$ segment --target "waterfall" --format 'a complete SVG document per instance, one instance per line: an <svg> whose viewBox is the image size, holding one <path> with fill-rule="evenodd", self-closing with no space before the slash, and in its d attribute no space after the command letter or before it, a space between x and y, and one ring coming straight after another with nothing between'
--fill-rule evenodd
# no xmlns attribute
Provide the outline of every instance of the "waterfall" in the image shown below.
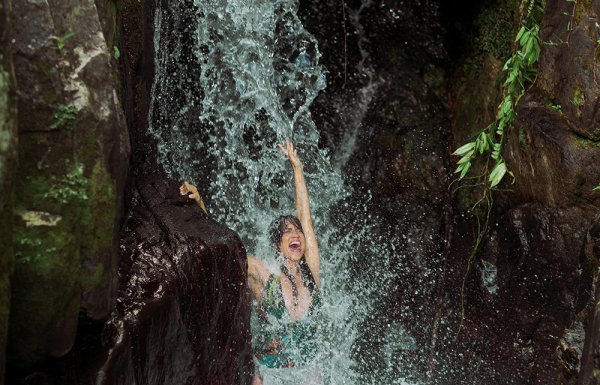
<svg viewBox="0 0 600 385"><path fill-rule="evenodd" d="M383 238L374 237L365 207L348 207L349 186L345 185L340 169L349 155L333 161L328 150L319 146L320 135L311 117L310 106L317 95L325 89L325 69L319 65L320 54L315 38L305 30L297 15L297 2L292 0L178 0L157 9L155 17L155 75L148 119L149 132L157 143L159 164L170 177L195 183L207 202L211 215L237 232L245 243L248 254L263 258L276 270L278 265L267 235L272 220L278 215L294 213L295 207L291 166L276 146L288 137L295 143L304 165L314 222L322 257L323 304L318 321L322 348L317 359L326 384L359 384L355 360L362 355L355 345L359 326L369 314L382 290L386 290L392 272L399 267L387 266L386 252L394 248ZM388 365L395 365L390 359L397 350L396 342L386 344ZM369 102L374 86L371 81L362 96Z"/></svg>

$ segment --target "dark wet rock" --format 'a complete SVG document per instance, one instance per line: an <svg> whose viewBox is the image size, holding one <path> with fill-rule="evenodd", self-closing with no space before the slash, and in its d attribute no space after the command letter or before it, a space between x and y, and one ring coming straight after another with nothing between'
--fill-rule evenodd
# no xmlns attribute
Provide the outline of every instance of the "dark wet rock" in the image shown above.
<svg viewBox="0 0 600 385"><path fill-rule="evenodd" d="M0 214L0 363L0 385L4 384L5 372L5 350L7 339L7 334L10 304L10 278L13 268L14 258L12 240L12 217L14 209L14 199L13 190L16 177L15 170L17 146L16 102L15 91L16 87L14 75L12 52L10 48L10 40L12 24L11 15L12 1L0 2Z"/></svg>
<svg viewBox="0 0 600 385"><path fill-rule="evenodd" d="M539 61L539 74L533 86L524 96L517 109L520 138L515 131L511 138L510 148L507 152L507 160L513 169L519 182L515 186L518 196L552 205L569 205L585 203L600 205L600 194L591 190L600 182L600 116L598 112L598 102L600 95L600 70L597 64L597 27L600 14L597 2L580 3L569 5L554 1L548 3L541 30L541 40L545 43ZM575 15L569 18L565 13Z"/></svg>
<svg viewBox="0 0 600 385"><path fill-rule="evenodd" d="M80 310L89 318L97 320L106 319L114 305L116 286L118 231L123 205L123 193L128 169L129 141L123 113L117 96L118 80L114 75L112 50L106 44L95 5L92 1L73 1L51 2L29 0L13 2L11 14L16 23L10 36L14 53L15 73L18 86L18 116L19 138L17 180L13 191L16 197L13 236L15 252L15 269L13 277L8 354L12 369L25 369L49 356L58 357L67 353L74 343Z"/></svg>
<svg viewBox="0 0 600 385"><path fill-rule="evenodd" d="M572 21L562 13L571 5L548 1L542 27L542 41L559 44L544 44L539 64L539 76L517 105L517 122L510 133L504 155L516 178L515 185L505 184L510 191L495 193L490 225L477 254L469 261L478 230L476 218L466 210L477 200L478 190L463 188L456 194L454 223L444 306L444 322L447 326L442 335L438 353L445 357L434 376L439 384L478 383L495 384L556 383L577 384L580 369L585 368L586 356L583 346L583 330L589 330L586 319L590 308L595 302L593 295L597 264L584 249L586 234L598 210L599 194L591 190L600 180L600 149L590 128L599 126L594 111L597 98L597 84L586 83L581 79L594 79L597 69L590 25L597 20L597 6L578 4ZM493 121L499 93L498 81L503 58L489 51L482 58L480 71L473 71L468 60L457 71L456 84L450 98L453 124L454 148L468 139L469 135ZM465 318L459 333L461 304L464 298ZM466 278L465 297L461 298L461 287ZM484 209L478 212L482 224L486 215ZM573 45L563 43L573 38ZM569 33L569 20L573 28ZM519 15L517 8L512 15Z"/></svg>
<svg viewBox="0 0 600 385"><path fill-rule="evenodd" d="M582 248L590 222L583 208L551 208L531 203L511 209L491 226L490 232L468 275L465 302L465 319L459 334L458 325L460 308L452 310L452 303L460 304L460 290L454 290L448 304L448 319L450 327L444 331L440 347L442 354L452 358L441 363L437 375L442 383L483 383L490 384L561 383L560 379L576 378L582 347L582 314L590 300L592 281L595 269L583 255ZM460 249L455 246L450 260L459 267L448 277L453 287L460 285L465 273L466 259L472 245ZM456 233L455 237L472 242L467 234ZM484 277L484 260L487 264L488 277ZM461 373L471 373L465 379Z"/></svg>
<svg viewBox="0 0 600 385"><path fill-rule="evenodd" d="M247 285L247 260L244 248L237 234L208 217L191 199L179 196L178 184L159 177L149 177L137 183L132 205L121 243L120 290L116 310L106 327L104 333L109 350L107 359L99 373L98 384L216 384L249 384L253 370L249 328L250 314L250 303Z"/></svg>
<svg viewBox="0 0 600 385"><path fill-rule="evenodd" d="M573 328L565 329L563 337L561 339L557 348L557 355L564 372L564 377L568 379L575 379L580 371L582 354L585 337L585 331L582 322L577 322L573 325Z"/></svg>
<svg viewBox="0 0 600 385"><path fill-rule="evenodd" d="M122 3L122 7L119 12L120 28L120 40L119 45L122 55L121 62L121 74L123 86L123 106L132 141L131 169L134 174L139 170L150 169L156 167L156 144L151 138L147 131L147 125L148 113L150 105L152 86L154 79L154 28L155 2L134 2L128 1Z"/></svg>
<svg viewBox="0 0 600 385"><path fill-rule="evenodd" d="M580 359L580 372L578 384L600 384L600 304L598 300L600 297L600 292L598 282L599 275L598 268L598 264L600 260L600 218L596 218L587 235L583 253L585 257L593 267L594 271L594 277L592 289L592 294L587 309L587 316L585 320L585 342Z"/></svg>

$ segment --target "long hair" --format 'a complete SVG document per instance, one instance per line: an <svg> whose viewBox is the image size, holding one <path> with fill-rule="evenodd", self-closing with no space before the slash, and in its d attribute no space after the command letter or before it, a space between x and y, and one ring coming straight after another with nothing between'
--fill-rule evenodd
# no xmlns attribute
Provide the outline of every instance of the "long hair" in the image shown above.
<svg viewBox="0 0 600 385"><path fill-rule="evenodd" d="M296 216L290 215L281 215L272 222L270 229L270 240L275 249L279 252L279 247L284 231L288 224L292 224L300 231L304 234L300 221ZM309 268L304 255L302 255L299 265L304 285L312 291L316 288L316 282ZM282 260L281 271L289 277L291 275Z"/></svg>

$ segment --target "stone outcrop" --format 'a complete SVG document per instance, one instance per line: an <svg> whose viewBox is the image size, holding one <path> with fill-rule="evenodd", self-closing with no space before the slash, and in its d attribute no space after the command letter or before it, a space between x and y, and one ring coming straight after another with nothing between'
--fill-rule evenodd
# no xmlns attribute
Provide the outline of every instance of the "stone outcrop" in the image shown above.
<svg viewBox="0 0 600 385"><path fill-rule="evenodd" d="M118 232L123 203L123 195L128 168L129 138L117 92L119 82L114 72L115 58L103 35L97 10L93 1L28 1L12 2L11 18L20 22L14 23L11 36L18 96L18 127L19 135L17 180L12 191L16 197L13 236L15 257L9 330L8 357L13 370L25 369L49 356L59 357L67 353L74 343L80 311L89 319L105 320L113 308L116 291Z"/></svg>
<svg viewBox="0 0 600 385"><path fill-rule="evenodd" d="M0 384L4 384L5 370L5 353L10 305L10 276L12 272L14 255L12 241L12 217L14 209L14 192L17 139L15 84L13 62L10 41L12 22L11 15L12 1L2 1L0 5L0 214L0 341Z"/></svg>
<svg viewBox="0 0 600 385"><path fill-rule="evenodd" d="M600 3L592 2L567 5L557 1L550 1L547 5L540 38L545 43L539 61L539 75L518 106L518 128L523 135L513 135L506 157L519 182L515 185L516 193L524 199L533 200L552 206L577 205L593 205L596 209L600 204L600 195L592 189L600 183L600 114L597 109L600 95L600 68L598 64L597 24L600 19Z"/></svg>
<svg viewBox="0 0 600 385"><path fill-rule="evenodd" d="M250 344L250 302L247 284L247 259L245 250L237 234L211 219L190 198L179 196L178 183L153 175L139 181L134 191L132 207L121 240L120 289L116 309L104 332L109 350L108 357L99 373L97 384L115 385L122 384L212 384L216 385L249 384L253 373L252 351Z"/></svg>

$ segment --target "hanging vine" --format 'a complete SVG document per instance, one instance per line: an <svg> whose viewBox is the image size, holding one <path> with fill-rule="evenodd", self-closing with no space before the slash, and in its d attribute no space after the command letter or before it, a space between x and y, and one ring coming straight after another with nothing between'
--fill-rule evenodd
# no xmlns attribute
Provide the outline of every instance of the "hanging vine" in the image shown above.
<svg viewBox="0 0 600 385"><path fill-rule="evenodd" d="M511 176L514 183L514 175L508 168L502 155L507 136L513 126L516 115L515 107L525 92L527 86L534 82L537 71L535 65L538 60L541 49L539 34L540 29L539 24L545 5L545 0L524 0L521 5L522 16L519 30L514 41L514 51L503 67L502 99L497 108L495 120L477 133L472 141L464 144L455 150L452 155L460 157L455 172L458 176L456 182L468 178L470 182L462 187L482 187L481 197L472 206L471 211L483 204L486 209L483 220L477 214L477 233L475 241L468 258L467 269L463 278L460 295L461 299L461 307L460 322L456 337L458 337L465 318L465 305L464 301L466 282L474 257L488 228L490 215L493 202L492 193L507 174ZM477 161L482 162L482 167L480 172L474 175L472 164Z"/></svg>

